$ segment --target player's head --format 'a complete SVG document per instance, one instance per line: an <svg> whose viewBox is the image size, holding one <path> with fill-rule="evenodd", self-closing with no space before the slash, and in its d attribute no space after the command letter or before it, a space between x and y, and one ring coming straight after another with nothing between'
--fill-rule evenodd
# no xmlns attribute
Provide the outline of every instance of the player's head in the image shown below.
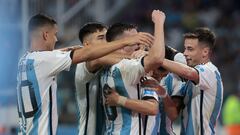
<svg viewBox="0 0 240 135"><path fill-rule="evenodd" d="M109 28L106 35L106 40L109 42L121 39L134 35L138 33L137 30L137 26L133 24L120 23L116 23L114 24L110 27ZM126 52L131 53L140 48L139 47L136 43L136 45L124 47L122 50Z"/></svg>
<svg viewBox="0 0 240 135"><path fill-rule="evenodd" d="M153 70L153 77L158 80L162 80L160 79L165 76L169 73L165 68L161 67L160 67L157 69ZM165 46L165 58L171 60L173 60L174 56L177 52L177 51L173 49L168 46Z"/></svg>
<svg viewBox="0 0 240 135"><path fill-rule="evenodd" d="M210 29L203 27L199 27L201 28L196 28L192 33L188 33L184 34L184 43L185 49L184 54L187 60L187 63L188 65L193 67L199 64L202 64L208 62L209 60L215 45L215 35Z"/></svg>
<svg viewBox="0 0 240 135"><path fill-rule="evenodd" d="M178 62L185 64L186 64L186 60L183 54L179 52L173 48L169 46L165 46L165 57L166 59ZM153 71L153 76L154 78L159 80L163 77L167 75L170 72L168 71L164 68L163 67L159 67L159 68Z"/></svg>
<svg viewBox="0 0 240 135"><path fill-rule="evenodd" d="M44 43L46 49L49 50L53 50L57 41L57 37L56 35L58 30L57 28L56 21L53 19L45 15L39 14L36 15L32 17L31 18L28 25L29 35L31 39L41 39Z"/></svg>
<svg viewBox="0 0 240 135"><path fill-rule="evenodd" d="M106 38L107 26L104 25L104 24L96 22L86 23L80 30L79 33L79 39L82 43L85 47L85 45L96 44L101 44L102 42L106 42Z"/></svg>

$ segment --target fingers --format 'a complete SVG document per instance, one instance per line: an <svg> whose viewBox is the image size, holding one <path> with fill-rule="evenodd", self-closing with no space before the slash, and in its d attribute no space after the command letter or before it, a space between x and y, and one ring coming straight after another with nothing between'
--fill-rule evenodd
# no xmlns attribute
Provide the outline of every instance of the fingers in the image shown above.
<svg viewBox="0 0 240 135"><path fill-rule="evenodd" d="M160 22L164 22L166 17L164 12L163 12L159 10L153 10L152 15L152 21L155 23Z"/></svg>
<svg viewBox="0 0 240 135"><path fill-rule="evenodd" d="M138 33L140 40L140 44L149 45L147 46L152 46L154 39L154 38L151 34L142 32L140 32Z"/></svg>

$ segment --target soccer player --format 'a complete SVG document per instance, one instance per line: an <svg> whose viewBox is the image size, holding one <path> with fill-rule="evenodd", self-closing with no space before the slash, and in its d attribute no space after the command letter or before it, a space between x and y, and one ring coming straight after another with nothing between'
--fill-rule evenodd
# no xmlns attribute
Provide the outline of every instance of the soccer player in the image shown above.
<svg viewBox="0 0 240 135"><path fill-rule="evenodd" d="M185 88L178 92L180 97L181 95L184 99L183 100L175 99L178 103L183 102L184 106L181 114L182 122L181 135L191 135L216 134L215 127L221 108L223 99L223 86L221 76L217 68L210 60L213 50L215 43L215 35L210 29L203 27L197 28L191 33L184 34L184 43L185 49L184 54L187 61L187 65L164 59L162 66L166 69L180 76L189 80L186 84Z"/></svg>
<svg viewBox="0 0 240 135"><path fill-rule="evenodd" d="M105 45L97 46L93 47L87 46L83 48L65 52L54 49L57 39L56 35L58 30L57 28L56 21L44 15L39 14L32 17L29 22L29 26L30 50L27 52L20 58L18 66L18 74L17 81L18 79L17 90L18 104L19 124L20 128L19 130L20 134L56 134L58 120L56 100L57 80L56 78L57 74L64 70L69 70L71 64L79 63L87 60L91 60L105 55L113 51L125 46L131 45L135 45L136 43L151 44L151 38L146 34L141 33L125 39L114 42L103 44Z"/></svg>
<svg viewBox="0 0 240 135"><path fill-rule="evenodd" d="M159 96L159 113L155 116L146 116L144 124L145 126L145 131L147 135L155 135L160 134L169 135L173 135L175 134L173 130L172 125L173 121L177 118L178 114L176 111L177 111L175 104L171 97L175 96L175 92L176 93L185 86L185 82L179 77L176 75L172 73L170 73L166 70L164 68L160 67L160 68L154 70L153 73L152 77L143 78L141 83L142 87L147 87L151 89L156 90ZM165 50L165 58L171 60L187 64L184 55L166 45Z"/></svg>
<svg viewBox="0 0 240 135"><path fill-rule="evenodd" d="M156 10L152 11L152 19L155 25L154 34L155 38L154 43L149 51L149 54L139 59L125 59L114 65L110 67L106 68L101 77L101 82L103 89L106 104L105 109L107 119L106 120L106 129L105 134L112 134L137 135L143 133L141 117L138 113L152 115L156 115L158 111L158 99L156 94L154 91L148 90L141 91L139 86L140 78L150 71L160 66L165 54L164 45L164 38L163 27L165 19L165 16L163 12ZM129 27L125 25L121 24L116 24L108 29L106 37L107 41L111 41L126 37L131 35L137 33L136 28L130 25ZM129 47L118 50L119 52L126 53L131 53L135 50L140 48L136 45L135 47ZM138 100L142 98L146 100ZM109 88L105 89L107 85ZM115 89L116 91L110 90ZM109 113L109 108L111 110Z"/></svg>
<svg viewBox="0 0 240 135"><path fill-rule="evenodd" d="M79 135L83 135L85 134L92 135L101 134L102 126L101 119L103 119L101 115L102 114L99 93L100 88L99 79L99 74L100 70L103 66L112 65L118 62L124 58L122 57L129 57L125 55L116 54L112 53L105 56L94 60L81 63L78 64L76 68L75 78L76 94L77 101L79 110ZM94 45L94 44L99 45L106 43L106 38L107 26L100 23L94 22L85 24L80 30L79 33L79 38L83 45L83 46Z"/></svg>

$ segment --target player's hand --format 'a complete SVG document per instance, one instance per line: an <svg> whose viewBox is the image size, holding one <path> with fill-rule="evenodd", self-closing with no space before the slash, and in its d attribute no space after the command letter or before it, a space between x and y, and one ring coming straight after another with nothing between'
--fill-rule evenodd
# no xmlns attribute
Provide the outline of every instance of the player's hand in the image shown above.
<svg viewBox="0 0 240 135"><path fill-rule="evenodd" d="M141 83L141 87L143 87L156 91L159 96L161 97L165 97L167 93L165 89L160 85L159 86L159 82L155 79L151 77L143 77L143 79L142 77L140 81Z"/></svg>
<svg viewBox="0 0 240 135"><path fill-rule="evenodd" d="M133 57L131 58L136 58L134 59L140 58L148 54L148 52L143 50L136 50L138 51L134 51L131 56Z"/></svg>
<svg viewBox="0 0 240 135"><path fill-rule="evenodd" d="M106 94L106 99L105 104L109 105L110 106L117 106L118 105L117 102L118 104L119 95L115 90L111 90L111 93L107 95Z"/></svg>
<svg viewBox="0 0 240 135"><path fill-rule="evenodd" d="M151 34L143 32L138 32L138 33L132 36L125 38L126 45L130 45L131 46L139 44L142 44L148 46L152 46L154 40L154 36L151 35Z"/></svg>
<svg viewBox="0 0 240 135"><path fill-rule="evenodd" d="M165 21L166 16L165 16L164 12L163 12L159 10L153 10L152 15L152 21L155 23L159 23L163 24Z"/></svg>

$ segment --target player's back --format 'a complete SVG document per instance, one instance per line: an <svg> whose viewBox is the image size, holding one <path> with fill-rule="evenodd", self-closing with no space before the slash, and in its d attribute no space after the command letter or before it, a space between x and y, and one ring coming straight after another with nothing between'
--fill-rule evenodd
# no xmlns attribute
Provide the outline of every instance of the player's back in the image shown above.
<svg viewBox="0 0 240 135"><path fill-rule="evenodd" d="M71 63L71 58L69 57L69 53L63 53L56 51L43 51L41 52L37 52L27 53L20 59L18 67L18 84L17 88L18 104L20 130L20 132L24 134L45 134L50 133L56 134L57 124L58 120L56 98L56 91L57 87L56 76L59 72L70 67Z"/></svg>
<svg viewBox="0 0 240 135"><path fill-rule="evenodd" d="M140 78L145 74L144 69L140 61L140 60L135 59L127 60L129 59L125 59L110 67L104 71L101 77L101 83L103 87L106 83L111 88L116 90L119 94L119 95L124 96L128 98L135 99L140 99L140 90L138 90L138 86L137 86L140 80ZM121 134L128 135L137 135L139 134L139 130L142 130L142 125L138 122L142 120L141 119L138 114L126 108L122 107L116 107L117 115L115 119L116 120L108 120L112 118L107 118L106 125L106 134L110 133L116 135L123 135Z"/></svg>

